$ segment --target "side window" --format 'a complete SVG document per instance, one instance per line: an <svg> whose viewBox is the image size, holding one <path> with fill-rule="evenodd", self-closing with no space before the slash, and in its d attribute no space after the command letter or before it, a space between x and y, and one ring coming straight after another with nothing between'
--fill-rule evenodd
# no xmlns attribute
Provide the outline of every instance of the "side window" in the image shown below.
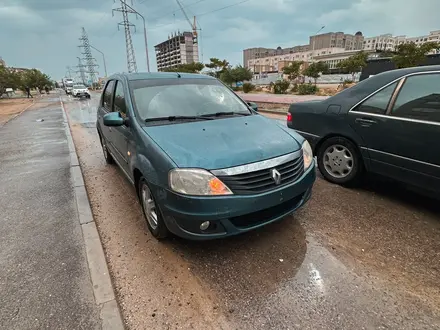
<svg viewBox="0 0 440 330"><path fill-rule="evenodd" d="M102 104L107 110L111 111L112 107L112 97L113 93L114 85L115 82L112 80L110 81L109 81L104 91Z"/></svg>
<svg viewBox="0 0 440 330"><path fill-rule="evenodd" d="M426 74L408 77L399 93L391 113L393 116L428 121L436 122L440 123L440 74Z"/></svg>
<svg viewBox="0 0 440 330"><path fill-rule="evenodd" d="M389 103L394 91L397 85L397 81L389 86L383 89L366 100L357 107L354 111L376 114L385 114Z"/></svg>
<svg viewBox="0 0 440 330"><path fill-rule="evenodd" d="M119 112L120 113L122 117L126 117L126 107L124 91L123 84L119 81L118 80L116 87L114 102L114 107L113 111Z"/></svg>

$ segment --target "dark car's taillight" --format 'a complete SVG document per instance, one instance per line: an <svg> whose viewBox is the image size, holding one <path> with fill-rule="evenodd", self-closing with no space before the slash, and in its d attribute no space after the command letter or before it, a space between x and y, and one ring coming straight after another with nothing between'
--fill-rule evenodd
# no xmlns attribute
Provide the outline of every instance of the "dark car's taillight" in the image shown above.
<svg viewBox="0 0 440 330"><path fill-rule="evenodd" d="M290 122L292 121L292 115L289 111L287 114L287 121Z"/></svg>

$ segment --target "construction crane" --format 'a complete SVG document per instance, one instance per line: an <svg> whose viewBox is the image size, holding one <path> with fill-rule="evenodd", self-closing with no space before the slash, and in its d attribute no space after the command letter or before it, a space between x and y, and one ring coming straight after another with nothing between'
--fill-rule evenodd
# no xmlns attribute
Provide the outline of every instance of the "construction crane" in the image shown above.
<svg viewBox="0 0 440 330"><path fill-rule="evenodd" d="M194 15L193 21L192 23L179 0L176 0L177 3L184 15L186 19L191 27L193 34L193 38L195 43L197 43L198 35L197 31L196 18Z"/></svg>

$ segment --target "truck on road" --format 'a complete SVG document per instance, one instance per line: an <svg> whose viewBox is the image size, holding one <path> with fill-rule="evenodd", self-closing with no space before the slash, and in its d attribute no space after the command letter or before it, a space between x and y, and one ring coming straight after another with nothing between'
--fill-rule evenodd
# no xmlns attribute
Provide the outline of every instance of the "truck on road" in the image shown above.
<svg viewBox="0 0 440 330"><path fill-rule="evenodd" d="M65 90L66 94L72 94L73 86L74 82L73 79L69 78L63 78L63 89Z"/></svg>

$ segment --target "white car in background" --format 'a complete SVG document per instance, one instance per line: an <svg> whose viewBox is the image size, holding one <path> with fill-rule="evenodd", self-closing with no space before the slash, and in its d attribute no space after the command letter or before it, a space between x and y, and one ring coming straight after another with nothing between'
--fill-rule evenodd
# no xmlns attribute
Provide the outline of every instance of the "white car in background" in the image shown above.
<svg viewBox="0 0 440 330"><path fill-rule="evenodd" d="M75 84L77 85L73 85L72 92L72 96L75 97L83 97L90 98L90 94L88 88L85 86L81 84Z"/></svg>

